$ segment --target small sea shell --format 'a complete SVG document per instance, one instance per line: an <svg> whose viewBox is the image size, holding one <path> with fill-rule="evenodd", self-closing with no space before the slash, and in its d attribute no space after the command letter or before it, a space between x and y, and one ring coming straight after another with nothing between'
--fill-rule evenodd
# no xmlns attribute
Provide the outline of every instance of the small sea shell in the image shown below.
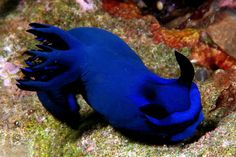
<svg viewBox="0 0 236 157"><path fill-rule="evenodd" d="M159 1L157 1L156 5L157 9L161 11L164 7L164 6L163 2Z"/></svg>

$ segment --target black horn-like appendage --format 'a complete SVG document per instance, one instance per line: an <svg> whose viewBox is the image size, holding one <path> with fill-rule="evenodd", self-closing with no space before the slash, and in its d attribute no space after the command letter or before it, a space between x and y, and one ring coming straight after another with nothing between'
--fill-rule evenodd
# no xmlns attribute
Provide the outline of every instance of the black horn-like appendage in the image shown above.
<svg viewBox="0 0 236 157"><path fill-rule="evenodd" d="M192 81L194 77L194 68L192 64L187 57L186 57L177 51L175 51L175 53L176 59L180 67L181 73L181 75L178 80L181 84L191 85L192 83Z"/></svg>

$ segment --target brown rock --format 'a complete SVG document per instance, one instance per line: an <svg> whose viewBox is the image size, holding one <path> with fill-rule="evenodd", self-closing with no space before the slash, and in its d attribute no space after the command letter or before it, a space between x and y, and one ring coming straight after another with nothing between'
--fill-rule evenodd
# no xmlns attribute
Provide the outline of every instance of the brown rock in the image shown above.
<svg viewBox="0 0 236 157"><path fill-rule="evenodd" d="M236 14L232 12L226 11L223 12L219 13L220 14L215 17L217 18L214 24L210 25L207 29L207 31L208 33L216 44L225 51L231 56L235 58L236 58Z"/></svg>
<svg viewBox="0 0 236 157"><path fill-rule="evenodd" d="M17 6L19 2L19 0L0 0L0 17L2 17L6 15L9 11L14 10Z"/></svg>
<svg viewBox="0 0 236 157"><path fill-rule="evenodd" d="M236 70L230 70L226 71L222 70L217 70L213 76L213 80L216 86L220 88L225 89L230 88L228 87L232 84L235 84L236 86Z"/></svg>
<svg viewBox="0 0 236 157"><path fill-rule="evenodd" d="M231 84L228 88L222 91L216 102L216 108L212 110L214 110L220 108L225 108L226 110L225 114L227 115L228 114L231 112L236 111L236 86L235 84Z"/></svg>
<svg viewBox="0 0 236 157"><path fill-rule="evenodd" d="M220 95L217 99L215 107L211 110L214 111L220 108L224 110L222 110L223 115L227 115L232 112L236 111L236 70L232 70L228 71L218 70L213 76L213 80L216 86L223 89Z"/></svg>

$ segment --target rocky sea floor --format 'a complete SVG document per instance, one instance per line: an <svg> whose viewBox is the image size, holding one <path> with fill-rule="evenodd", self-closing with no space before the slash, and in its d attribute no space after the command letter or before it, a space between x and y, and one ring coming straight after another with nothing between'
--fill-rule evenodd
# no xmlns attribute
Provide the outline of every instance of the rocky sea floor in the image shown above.
<svg viewBox="0 0 236 157"><path fill-rule="evenodd" d="M159 24L153 16L148 15L132 18L123 18L123 16L115 16L104 10L102 1L95 0L88 3L78 0L55 0L51 1L43 0L21 0L15 2L15 6L8 9L4 13L0 12L0 103L1 107L0 112L0 157L78 157L82 156L101 157L109 156L126 157L173 157L177 156L184 157L200 156L211 157L236 157L236 70L235 51L232 55L233 47L228 48L231 53L221 55L227 57L214 59L203 57L214 55L222 52L198 40L202 34L202 29L181 30L179 35L169 38L163 42L157 42L154 37L156 33L160 34L163 33L162 40L166 36L176 34L175 30L167 30L164 28L159 28ZM28 24L32 22L37 22L55 25L66 30L76 27L81 27L85 26L102 28L112 32L120 37L129 44L132 49L141 57L146 65L157 74L163 77L177 77L179 74L179 69L172 50L176 47L179 51L193 60L196 73L194 80L199 87L201 93L203 109L205 115L205 119L199 127L195 136L190 139L174 145L141 143L124 136L114 129L93 111L79 95L78 100L82 106L81 114L84 120L78 130L73 130L62 124L56 120L43 108L34 92L28 92L22 91L15 86L15 79L20 78L22 75L18 69L25 66L23 60L27 57L22 54L29 48L33 48L36 42L31 35L27 34ZM204 47L204 52L207 54L206 47L210 55L199 55L200 50L195 47ZM0 8L4 8L5 0L0 3ZM236 26L230 25L231 34ZM216 64L218 68L212 68L212 64ZM235 41L235 35L233 37L232 41ZM228 54L232 56L229 60Z"/></svg>

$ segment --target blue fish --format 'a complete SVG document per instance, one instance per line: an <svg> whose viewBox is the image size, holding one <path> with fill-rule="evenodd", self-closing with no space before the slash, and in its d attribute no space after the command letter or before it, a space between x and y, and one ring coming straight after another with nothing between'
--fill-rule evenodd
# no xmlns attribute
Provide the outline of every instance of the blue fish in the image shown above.
<svg viewBox="0 0 236 157"><path fill-rule="evenodd" d="M33 34L43 44L37 45L38 50L28 50L26 53L31 56L25 61L28 67L21 69L24 74L24 78L18 81L17 85L20 89L32 91L36 91L40 101L47 110L56 118L74 128L78 127L80 116L79 112L80 108L76 100L76 94L81 94L86 101L93 109L104 117L113 127L130 132L162 139L173 142L181 141L193 135L197 127L203 119L202 107L201 103L200 94L196 84L192 82L194 75L194 68L188 59L181 54L175 51L175 55L181 71L181 76L176 79L165 79L155 74L146 67L140 58L125 42L115 35L107 31L97 28L84 27L76 28L66 31L50 25L35 23L31 23L28 32Z"/></svg>

